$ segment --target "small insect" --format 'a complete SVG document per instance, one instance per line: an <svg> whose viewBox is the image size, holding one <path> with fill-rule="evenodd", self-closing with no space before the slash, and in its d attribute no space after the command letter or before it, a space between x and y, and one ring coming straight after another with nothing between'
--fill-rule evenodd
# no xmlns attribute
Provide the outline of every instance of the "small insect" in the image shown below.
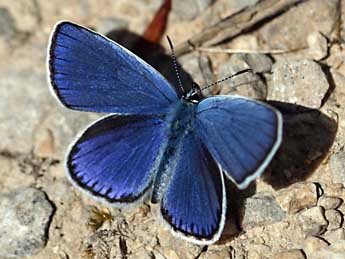
<svg viewBox="0 0 345 259"><path fill-rule="evenodd" d="M238 188L243 189L263 172L280 146L282 135L282 116L276 109L262 102L238 96L216 96L205 98L201 89L195 84L190 91L179 82L180 89L172 87L161 74L127 49L95 32L70 22L64 21L57 24L50 39L47 64L51 90L63 106L75 110L93 112L111 113L92 124L79 134L68 150L66 160L67 175L74 184L93 197L117 207L141 204L144 199L148 199L159 207L162 220L171 230L174 235L194 243L202 245L212 244L220 238L224 225L227 206L224 175L236 184Z"/></svg>
<svg viewBox="0 0 345 259"><path fill-rule="evenodd" d="M96 255L91 245L89 245L89 246L85 248L81 255L81 258L84 259L94 259Z"/></svg>
<svg viewBox="0 0 345 259"><path fill-rule="evenodd" d="M97 207L93 206L89 208L89 212L90 214L87 224L93 231L95 231L102 226L104 222L109 221L111 222L113 219L113 217L110 211L105 209L98 209Z"/></svg>

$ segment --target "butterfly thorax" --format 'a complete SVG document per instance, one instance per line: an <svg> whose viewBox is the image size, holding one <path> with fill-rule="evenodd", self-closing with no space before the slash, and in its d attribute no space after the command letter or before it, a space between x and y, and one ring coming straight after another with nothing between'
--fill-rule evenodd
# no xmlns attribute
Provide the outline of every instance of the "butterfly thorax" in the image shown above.
<svg viewBox="0 0 345 259"><path fill-rule="evenodd" d="M166 189L167 186L170 181L178 159L182 155L180 149L182 141L187 134L192 134L194 120L197 104L182 99L182 101L177 104L176 107L172 108L170 113L167 118L169 122L169 126L167 128L167 133L168 139L167 143L164 148L163 154L161 157L156 175L154 182L151 200L152 203L156 203L159 202Z"/></svg>

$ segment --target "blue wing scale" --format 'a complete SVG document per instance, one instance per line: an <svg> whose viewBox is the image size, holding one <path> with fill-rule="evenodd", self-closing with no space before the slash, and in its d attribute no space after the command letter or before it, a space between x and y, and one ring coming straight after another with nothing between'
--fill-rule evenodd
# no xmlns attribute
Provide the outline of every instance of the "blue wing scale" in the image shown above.
<svg viewBox="0 0 345 259"><path fill-rule="evenodd" d="M166 125L163 120L156 117L135 115L121 116L111 115L100 120L86 129L72 146L67 158L67 167L70 177L75 184L83 189L104 200L113 204L117 204L133 202L143 196L146 191L151 187L154 173L166 140L164 134Z"/></svg>
<svg viewBox="0 0 345 259"><path fill-rule="evenodd" d="M247 187L249 183L260 175L267 166L276 152L281 142L282 126L282 119L280 113L272 107L261 102L241 97L231 96L218 96L205 99L198 104L196 130L201 139L206 139L205 143L215 160L219 163L230 179L234 181L237 186L242 189Z"/></svg>
<svg viewBox="0 0 345 259"><path fill-rule="evenodd" d="M88 29L69 22L61 22L56 27L52 35L48 60L50 82L55 93L64 106L76 110L122 114L165 114L170 104L178 100L177 94L170 85L159 73L138 57L114 42Z"/></svg>
<svg viewBox="0 0 345 259"><path fill-rule="evenodd" d="M226 199L223 173L208 151L205 145L195 136L192 131L182 139L182 144L176 159L176 165L173 171L172 178L165 193L161 202L161 211L164 221L168 223L176 234L192 242L199 244L209 244L218 240L224 226L225 215L226 211Z"/></svg>

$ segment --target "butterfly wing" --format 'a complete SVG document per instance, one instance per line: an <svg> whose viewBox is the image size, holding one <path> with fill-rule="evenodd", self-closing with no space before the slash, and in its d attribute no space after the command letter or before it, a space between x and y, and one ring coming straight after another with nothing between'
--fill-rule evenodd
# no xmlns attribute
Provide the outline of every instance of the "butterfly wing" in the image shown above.
<svg viewBox="0 0 345 259"><path fill-rule="evenodd" d="M117 113L118 114L163 114L169 105L178 99L177 94L166 80L155 70L141 59L118 44L90 30L70 22L61 22L56 25L51 37L48 56L49 78L53 91L64 106L73 109L85 111Z"/></svg>
<svg viewBox="0 0 345 259"><path fill-rule="evenodd" d="M191 132L182 139L182 143L176 158L176 162L173 169L172 177L165 193L161 201L161 212L163 219L172 229L173 233L180 237L197 244L204 245L216 242L219 238L223 229L224 225L226 209L226 197L223 173L208 151L205 145Z"/></svg>
<svg viewBox="0 0 345 259"><path fill-rule="evenodd" d="M199 103L196 116L196 129L201 139L205 140L205 144L215 160L219 163L226 174L238 187L242 189L247 187L250 182L260 176L273 157L280 145L282 136L282 118L280 112L268 105L258 101L241 97L231 96L219 96L206 99Z"/></svg>
<svg viewBox="0 0 345 259"><path fill-rule="evenodd" d="M152 180L166 141L165 132L166 125L163 120L157 117L140 115L134 115L122 116L110 115L96 122L89 127L79 136L74 144L70 148L66 161L68 174L73 183L82 189L104 201L117 205L132 203L143 198L151 186Z"/></svg>

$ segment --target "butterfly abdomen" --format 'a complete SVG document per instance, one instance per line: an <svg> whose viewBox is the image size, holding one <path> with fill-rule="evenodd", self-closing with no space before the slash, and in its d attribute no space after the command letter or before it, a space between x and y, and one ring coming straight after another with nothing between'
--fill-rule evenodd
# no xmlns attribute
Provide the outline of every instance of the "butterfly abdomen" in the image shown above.
<svg viewBox="0 0 345 259"><path fill-rule="evenodd" d="M168 127L167 135L169 140L166 147L161 159L154 181L151 199L151 203L155 203L159 202L166 189L167 186L170 181L172 174L173 170L180 155L181 144L184 137L185 136L191 133L192 128L196 109L198 105L185 101L181 101L173 110L168 116L169 120L170 127Z"/></svg>

